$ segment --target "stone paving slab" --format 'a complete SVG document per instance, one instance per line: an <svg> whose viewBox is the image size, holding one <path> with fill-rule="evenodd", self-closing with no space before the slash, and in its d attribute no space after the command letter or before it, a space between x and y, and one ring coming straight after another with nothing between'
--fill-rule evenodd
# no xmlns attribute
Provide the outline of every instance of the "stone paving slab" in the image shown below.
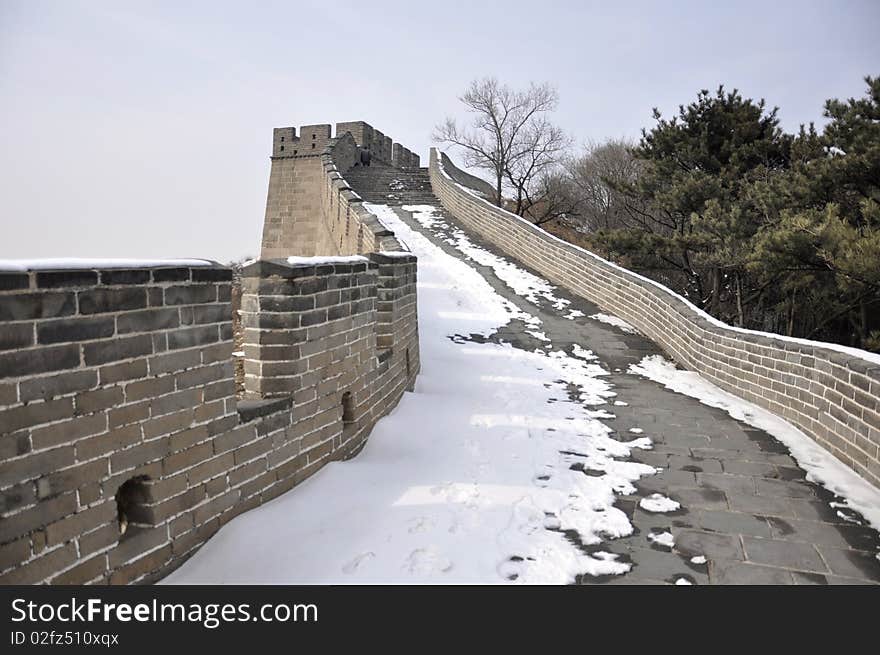
<svg viewBox="0 0 880 655"><path fill-rule="evenodd" d="M783 444L765 432L735 420L726 413L625 371L645 356L662 352L642 336L587 318L600 308L557 287L554 294L571 302L563 313L546 303L534 304L515 294L490 268L471 262L499 294L543 321L542 328L555 349L570 351L575 343L593 351L611 374L606 377L626 406L608 406L615 418L604 420L621 442L645 435L653 441L653 450L633 450L631 459L659 468L658 474L638 480L635 494L620 497L616 505L628 514L635 530L631 536L602 543L599 549L613 552L633 566L628 574L603 578L578 577L578 584L673 584L682 577L693 584L875 584L880 582L880 535L855 511L830 505L842 499L809 480ZM682 504L678 511L660 514L645 512L637 502L652 493L660 493ZM491 337L527 349L541 345L513 323ZM406 211L396 208L400 217L446 251L464 258L451 244L419 226ZM651 543L646 536L657 531L671 531L675 545L670 549ZM505 255L464 229L473 243L500 257ZM563 316L570 309L580 310L585 316L571 321ZM447 223L456 223L444 213Z"/></svg>

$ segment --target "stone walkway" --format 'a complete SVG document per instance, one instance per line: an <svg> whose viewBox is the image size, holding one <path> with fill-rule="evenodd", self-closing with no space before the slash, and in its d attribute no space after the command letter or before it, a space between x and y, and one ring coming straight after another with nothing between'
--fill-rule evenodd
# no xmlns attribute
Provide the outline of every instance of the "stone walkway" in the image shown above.
<svg viewBox="0 0 880 655"><path fill-rule="evenodd" d="M604 579L582 576L580 584L863 584L880 582L880 535L852 510L833 507L836 497L822 487L807 481L786 447L770 435L733 419L726 413L627 372L627 367L660 350L645 338L589 318L600 309L558 287L554 294L572 302L563 312L546 303L536 305L515 294L490 268L470 262L502 296L544 321L542 328L554 347L571 353L575 343L592 351L612 374L607 378L626 406L610 408L617 418L606 420L621 441L636 437L629 428L640 428L655 442L652 451L633 450L633 459L664 470L637 483L637 494L621 497L616 505L626 512L635 528L631 536L582 549L612 551L633 565L629 573ZM530 350L544 344L526 333L524 325L513 322L491 338ZM423 229L408 212L396 207L397 215L459 259L464 256L443 239L450 237L450 229ZM658 492L682 504L676 512L651 513L639 508L640 499ZM650 539L648 535L671 532L675 545L669 548ZM497 255L504 255L466 230L472 242ZM586 315L572 320L563 317L573 308Z"/></svg>

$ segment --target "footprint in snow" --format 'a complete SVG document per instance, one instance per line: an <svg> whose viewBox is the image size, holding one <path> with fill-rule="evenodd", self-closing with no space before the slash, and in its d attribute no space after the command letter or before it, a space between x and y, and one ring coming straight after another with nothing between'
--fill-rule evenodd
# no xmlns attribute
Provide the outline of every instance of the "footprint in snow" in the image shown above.
<svg viewBox="0 0 880 655"><path fill-rule="evenodd" d="M414 550L406 559L404 565L405 570L412 574L421 575L428 575L436 573L445 573L451 570L453 566L451 561L434 548L430 546L426 548Z"/></svg>
<svg viewBox="0 0 880 655"><path fill-rule="evenodd" d="M410 524L408 529L409 533L413 533L424 532L434 527L434 521L428 517L416 517L409 522Z"/></svg>
<svg viewBox="0 0 880 655"><path fill-rule="evenodd" d="M358 555L342 567L342 571L347 574L352 574L356 572L361 565L363 563L375 558L375 553L368 551Z"/></svg>

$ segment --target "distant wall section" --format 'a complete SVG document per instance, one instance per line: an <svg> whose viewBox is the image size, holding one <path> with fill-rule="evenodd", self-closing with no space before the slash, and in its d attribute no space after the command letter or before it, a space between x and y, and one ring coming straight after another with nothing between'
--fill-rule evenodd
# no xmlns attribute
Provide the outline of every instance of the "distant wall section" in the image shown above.
<svg viewBox="0 0 880 655"><path fill-rule="evenodd" d="M273 259L293 256L361 254L381 250L397 250L393 240L386 239L393 234L381 225L377 218L364 209L359 198L344 181L344 174L349 168L360 165L360 149L368 149L375 164L405 168L419 166L419 156L363 121L337 123L335 138L331 138L331 126L327 124L301 126L298 135L294 127L276 128L273 133L272 161L261 249L261 259Z"/></svg>

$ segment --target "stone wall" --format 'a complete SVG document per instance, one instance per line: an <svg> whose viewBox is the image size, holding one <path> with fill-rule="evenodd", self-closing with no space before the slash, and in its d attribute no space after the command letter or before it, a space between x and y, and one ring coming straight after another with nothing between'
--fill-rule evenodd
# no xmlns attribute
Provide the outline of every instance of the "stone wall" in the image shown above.
<svg viewBox="0 0 880 655"><path fill-rule="evenodd" d="M0 584L149 582L166 574L233 517L283 493L333 459L348 457L362 444L374 422L392 408L418 372L418 344L415 299L415 257L404 253L324 266L255 263L245 269L243 306L249 384L257 380L249 399L236 400L232 360L231 271L213 263L102 269L0 271Z"/></svg>
<svg viewBox="0 0 880 655"><path fill-rule="evenodd" d="M374 255L336 260L290 262L285 260L255 262L243 270L242 322L244 329L245 396L251 398L292 397L297 411L296 429L302 431L309 444L345 456L358 449L377 420L395 406L404 390L412 387L419 365L416 301L416 258L402 252L395 255Z"/></svg>
<svg viewBox="0 0 880 655"><path fill-rule="evenodd" d="M272 259L293 256L361 254L381 250L399 250L391 232L382 226L376 217L364 209L359 197L351 191L342 176L348 169L359 164L361 148L369 148L376 163L403 167L419 167L419 157L367 123L356 121L336 124L336 138L331 138L331 125L302 126L298 137L294 127L275 128L273 135L272 161L261 249L261 259Z"/></svg>
<svg viewBox="0 0 880 655"><path fill-rule="evenodd" d="M686 368L694 370L722 388L782 416L802 430L871 483L880 486L880 357L866 352L732 328L709 317L669 289L615 265L590 252L560 240L515 215L498 208L455 182L445 171L436 149L431 149L430 174L433 189L443 205L462 224L534 270L632 324Z"/></svg>

